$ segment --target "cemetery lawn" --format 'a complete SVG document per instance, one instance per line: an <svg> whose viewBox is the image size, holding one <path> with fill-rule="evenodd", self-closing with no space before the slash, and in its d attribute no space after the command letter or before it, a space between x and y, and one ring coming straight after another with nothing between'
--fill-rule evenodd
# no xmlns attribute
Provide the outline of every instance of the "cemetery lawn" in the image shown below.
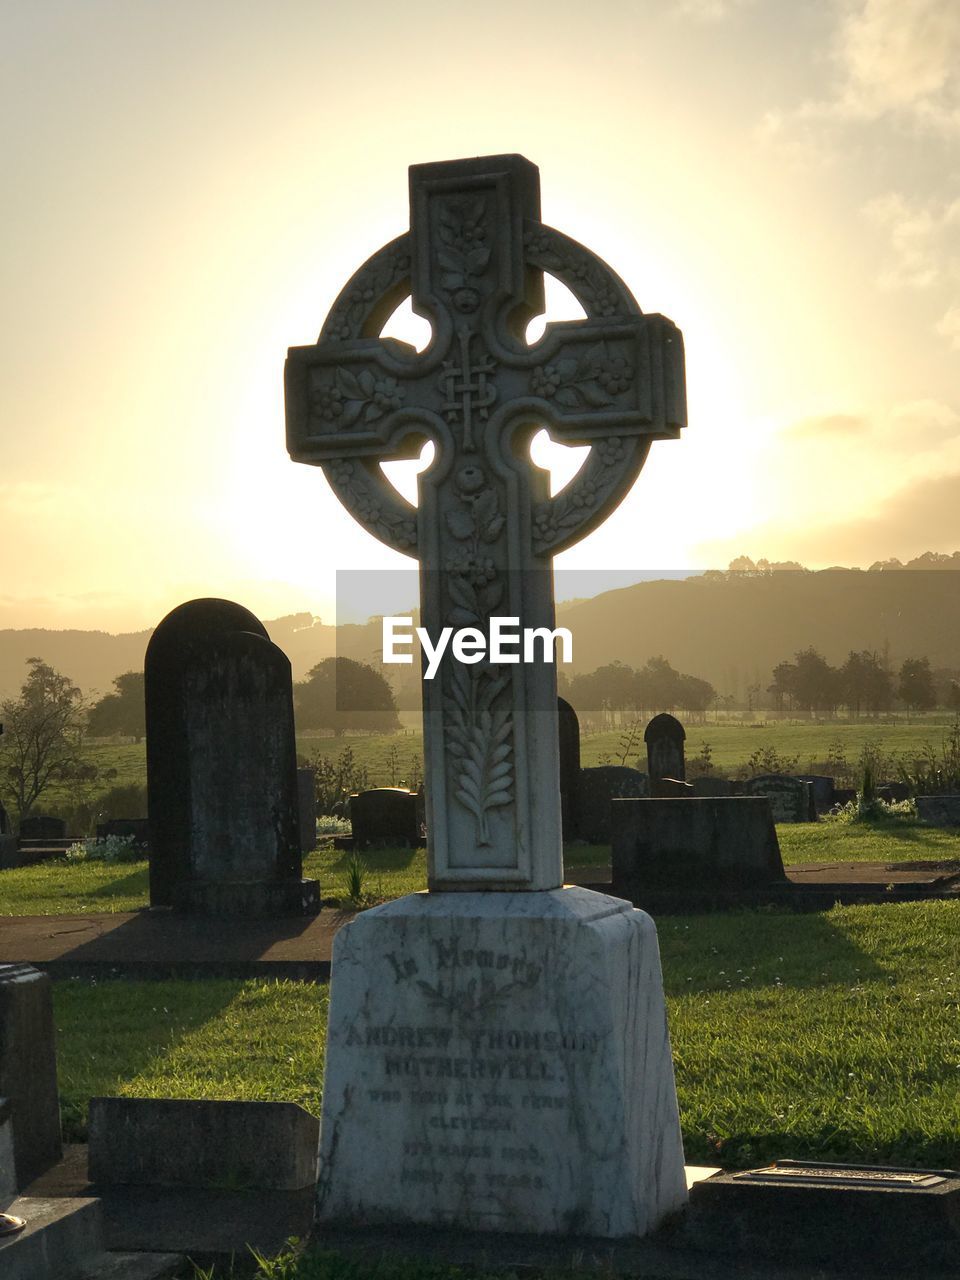
<svg viewBox="0 0 960 1280"><path fill-rule="evenodd" d="M658 923L687 1162L739 1168L780 1156L955 1168L960 1160L960 936L955 902L926 902L837 908L821 915L765 911L693 917L661 917ZM59 1071L66 1138L84 1137L88 1098L94 1094L292 1100L317 1113L321 1088L327 993L325 985L226 980L169 981L73 980L54 984Z"/></svg>
<svg viewBox="0 0 960 1280"><path fill-rule="evenodd" d="M31 866L0 871L0 915L69 915L87 913L136 911L148 905L148 865L146 861L121 864L92 861L71 863L58 859ZM874 823L822 821L816 824L782 824L777 828L784 864L867 861L892 863L960 861L960 831L927 828L905 815ZM364 852L364 906L426 888L426 855L424 849L383 849ZM304 876L320 879L322 900L337 899L343 906L350 906L347 878L351 854L324 847L304 857ZM565 867L572 868L609 867L611 846L576 843L565 845Z"/></svg>

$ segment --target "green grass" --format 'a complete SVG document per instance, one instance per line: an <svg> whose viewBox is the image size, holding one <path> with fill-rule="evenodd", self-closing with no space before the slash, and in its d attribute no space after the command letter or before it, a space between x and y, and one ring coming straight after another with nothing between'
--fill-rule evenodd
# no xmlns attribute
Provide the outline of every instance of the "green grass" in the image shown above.
<svg viewBox="0 0 960 1280"><path fill-rule="evenodd" d="M897 718L883 721L762 721L756 726L736 720L709 721L702 725L687 723L686 751L688 762L696 757L704 740L711 746L714 766L729 770L743 764L757 749L772 747L782 753L799 756L802 770L812 764L823 765L834 742L841 741L848 761L854 766L864 745L879 742L888 755L901 755L910 761L927 742L938 750L954 719L942 712L910 720ZM391 785L410 778L413 761L422 762L422 734L415 728L391 735L297 736L297 751L307 759L317 752L335 760L348 746L353 752L358 766L367 768L370 786ZM85 756L103 770L116 769L116 778L104 784L104 788L129 783L146 784L145 744L88 743ZM582 734L581 763L587 768L603 762L620 762L622 729ZM39 807L46 810L71 803L68 789L55 785L44 795ZM628 753L626 763L646 769L641 727L635 747Z"/></svg>
<svg viewBox="0 0 960 1280"><path fill-rule="evenodd" d="M51 915L133 911L148 905L148 863L109 864L101 862L68 863L61 859L0 872L0 916ZM928 828L902 817L875 824L825 821L815 824L780 825L777 829L785 865L819 862L903 862L960 860L960 832ZM396 897L426 888L426 854L423 849L370 850L362 855L366 871L364 890L370 901ZM326 848L309 853L304 860L304 875L320 880L322 898L347 902L349 853ZM565 846L565 865L569 868L608 867L611 847L578 843Z"/></svg>
<svg viewBox="0 0 960 1280"><path fill-rule="evenodd" d="M954 903L929 902L835 909L821 915L764 911L693 917L662 917L658 923L687 1161L742 1167L773 1156L955 1167L960 1158L960 932ZM54 986L61 1091L68 1137L82 1136L88 1097L98 1094L293 1100L316 1112L321 1088L326 989L311 984L213 981L63 981Z"/></svg>

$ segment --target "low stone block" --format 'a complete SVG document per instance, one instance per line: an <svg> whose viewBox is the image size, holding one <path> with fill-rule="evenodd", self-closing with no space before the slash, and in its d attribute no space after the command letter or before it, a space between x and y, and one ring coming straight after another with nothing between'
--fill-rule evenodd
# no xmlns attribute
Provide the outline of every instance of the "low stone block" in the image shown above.
<svg viewBox="0 0 960 1280"><path fill-rule="evenodd" d="M60 1159L62 1153L51 984L49 977L29 964L0 965L0 1096L8 1098L13 1122L13 1145L17 1186L22 1188Z"/></svg>
<svg viewBox="0 0 960 1280"><path fill-rule="evenodd" d="M298 880L229 881L184 881L175 886L173 894L173 908L186 913L220 918L268 918L277 916L312 915L319 913L321 903L319 881L303 878Z"/></svg>
<svg viewBox="0 0 960 1280"><path fill-rule="evenodd" d="M621 799L612 801L612 891L637 903L646 890L690 891L698 893L765 886L786 881L779 845L769 803L764 797L694 797L678 799Z"/></svg>
<svg viewBox="0 0 960 1280"><path fill-rule="evenodd" d="M685 1177L656 933L652 919L620 900L573 886L552 891L415 894L363 913L336 934L322 1114L317 1219L342 1225L410 1223L485 1231L618 1236L644 1235L686 1202Z"/></svg>
<svg viewBox="0 0 960 1280"><path fill-rule="evenodd" d="M317 1119L293 1103L99 1097L91 1099L89 1125L89 1171L92 1182L99 1185L139 1185L217 1187L231 1189L297 1190L315 1182L319 1125Z"/></svg>
<svg viewBox="0 0 960 1280"><path fill-rule="evenodd" d="M743 791L745 795L764 796L769 800L775 823L798 823L818 820L813 788L810 783L792 775L759 775L744 782Z"/></svg>
<svg viewBox="0 0 960 1280"><path fill-rule="evenodd" d="M19 866L20 862L17 836L10 834L0 834L0 869L4 869Z"/></svg>
<svg viewBox="0 0 960 1280"><path fill-rule="evenodd" d="M960 1178L950 1171L818 1165L783 1160L765 1169L736 1173L719 1173L693 1186L683 1231L683 1241L707 1251L806 1264L827 1264L833 1274L861 1273L864 1263L882 1266L878 1274L920 1277L930 1270L955 1267L960 1238Z"/></svg>
<svg viewBox="0 0 960 1280"><path fill-rule="evenodd" d="M918 816L921 821L936 827L951 827L960 826L960 795L945 795L937 795L917 796L916 801Z"/></svg>
<svg viewBox="0 0 960 1280"><path fill-rule="evenodd" d="M67 837L66 823L63 819L46 815L35 815L23 819L19 825L19 834L21 838L37 840L46 839L60 840Z"/></svg>

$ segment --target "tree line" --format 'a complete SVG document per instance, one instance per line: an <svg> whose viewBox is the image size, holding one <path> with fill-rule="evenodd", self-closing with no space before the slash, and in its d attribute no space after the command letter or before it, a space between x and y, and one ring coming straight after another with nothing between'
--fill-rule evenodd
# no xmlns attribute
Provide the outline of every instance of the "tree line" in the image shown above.
<svg viewBox="0 0 960 1280"><path fill-rule="evenodd" d="M813 646L795 653L794 660L781 662L774 669L772 682L766 691L772 696L774 710L780 715L793 711L833 715L843 706L853 719L862 715L875 716L890 712L897 700L911 713L931 710L940 703L934 673L926 656L906 658L895 673L883 656L871 651L850 652L841 667L833 667ZM942 692L942 704L953 710L960 711L960 681L952 678Z"/></svg>

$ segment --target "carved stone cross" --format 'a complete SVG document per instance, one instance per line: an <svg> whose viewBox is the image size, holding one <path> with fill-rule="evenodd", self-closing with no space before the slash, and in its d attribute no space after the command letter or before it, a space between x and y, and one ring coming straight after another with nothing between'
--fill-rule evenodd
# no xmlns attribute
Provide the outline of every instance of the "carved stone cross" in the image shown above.
<svg viewBox="0 0 960 1280"><path fill-rule="evenodd" d="M670 320L642 313L624 284L596 254L540 222L538 169L522 157L507 155L414 166L410 170L411 231L376 252L345 285L315 345L289 349L285 375L288 450L295 461L319 464L344 505L374 536L420 561L421 623L434 641L443 626L488 628L491 616L517 618L520 628L554 628L552 556L582 538L617 506L635 481L654 439L676 438L686 419L682 336ZM435 679L423 682L429 885L433 890L546 890L562 884L555 666L551 663L462 663L448 652ZM529 461L529 439L544 425L558 442L592 446L581 472L555 497L549 498L546 474ZM588 315L584 321L547 325L543 338L527 346L525 327L543 308L543 271L567 284ZM427 438L437 446L433 464L419 476L419 505L413 508L387 481L378 463L417 456ZM424 352L378 335L397 305L411 293L414 311L432 324L432 339Z"/></svg>

